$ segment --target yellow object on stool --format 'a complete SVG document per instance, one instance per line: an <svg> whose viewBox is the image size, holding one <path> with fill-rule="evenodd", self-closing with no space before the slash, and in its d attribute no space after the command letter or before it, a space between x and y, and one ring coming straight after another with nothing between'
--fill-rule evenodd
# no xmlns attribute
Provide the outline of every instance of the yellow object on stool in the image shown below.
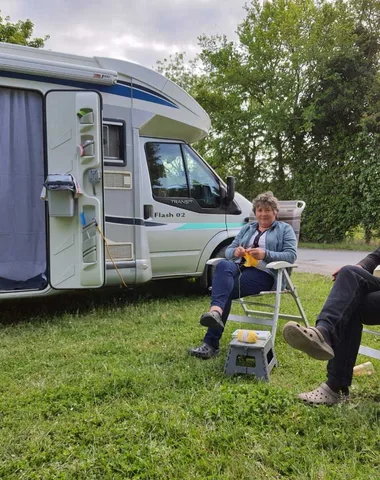
<svg viewBox="0 0 380 480"><path fill-rule="evenodd" d="M259 260L256 259L249 254L247 252L243 257L245 260L244 267L257 267L258 263L259 265Z"/></svg>
<svg viewBox="0 0 380 480"><path fill-rule="evenodd" d="M236 339L241 342L248 343L256 343L258 339L258 336L256 332L252 330L238 330Z"/></svg>

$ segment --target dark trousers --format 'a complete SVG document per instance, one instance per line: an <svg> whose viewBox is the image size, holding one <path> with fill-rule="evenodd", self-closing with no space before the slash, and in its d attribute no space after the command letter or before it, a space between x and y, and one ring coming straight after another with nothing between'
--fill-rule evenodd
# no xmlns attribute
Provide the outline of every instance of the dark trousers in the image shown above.
<svg viewBox="0 0 380 480"><path fill-rule="evenodd" d="M267 273L252 267L246 268L228 260L222 260L217 266L214 275L212 285L211 306L218 306L223 310L222 319L225 326L231 308L232 300L249 295L253 295L266 290L271 290L274 282L274 277ZM215 348L219 348L219 341L223 333L224 328L218 327L216 328L208 328L203 341Z"/></svg>
<svg viewBox="0 0 380 480"><path fill-rule="evenodd" d="M317 325L327 328L331 335L335 357L328 362L327 371L328 380L339 387L347 387L351 385L353 370L360 345L363 325L380 325L380 280L362 268L355 266L345 266L339 272L333 287L317 319Z"/></svg>

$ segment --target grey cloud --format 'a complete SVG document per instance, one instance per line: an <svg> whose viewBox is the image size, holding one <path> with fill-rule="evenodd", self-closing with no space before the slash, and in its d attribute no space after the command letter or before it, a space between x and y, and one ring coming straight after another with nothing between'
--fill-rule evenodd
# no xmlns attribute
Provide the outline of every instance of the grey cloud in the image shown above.
<svg viewBox="0 0 380 480"><path fill-rule="evenodd" d="M174 45L181 51L187 50L188 45L196 47L198 35L203 34L209 35L218 33L225 34L232 39L237 26L244 17L244 0L143 0L139 1L125 0L68 0L57 3L47 0L3 0L1 4L2 14L11 16L13 21L29 18L35 23L35 35L41 36L48 33L51 37L45 46L49 49L91 56L95 55L124 57L152 67L157 59L161 59L173 52ZM153 44L159 44L165 48L162 50L153 50Z"/></svg>

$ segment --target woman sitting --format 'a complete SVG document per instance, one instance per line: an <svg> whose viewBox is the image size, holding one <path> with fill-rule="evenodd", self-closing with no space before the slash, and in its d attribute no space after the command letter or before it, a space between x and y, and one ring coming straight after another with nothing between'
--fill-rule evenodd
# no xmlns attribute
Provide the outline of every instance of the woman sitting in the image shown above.
<svg viewBox="0 0 380 480"><path fill-rule="evenodd" d="M212 358L219 353L219 344L231 307L232 300L275 288L276 280L276 272L266 268L267 264L274 261L286 261L292 264L296 258L296 237L291 225L276 220L279 209L279 204L272 192L266 192L257 196L253 201L253 211L257 220L244 226L226 251L226 258L217 265L213 279L212 286L211 306L209 312L203 314L200 319L201 325L208 327L202 345L189 351L191 355L204 359Z"/></svg>

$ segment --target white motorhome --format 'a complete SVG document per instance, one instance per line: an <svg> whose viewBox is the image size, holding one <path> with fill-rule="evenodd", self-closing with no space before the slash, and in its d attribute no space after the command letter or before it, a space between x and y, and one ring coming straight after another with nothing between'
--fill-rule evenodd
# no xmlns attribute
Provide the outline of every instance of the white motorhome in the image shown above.
<svg viewBox="0 0 380 480"><path fill-rule="evenodd" d="M0 255L0 298L45 295L55 290L93 288L120 283L119 274L130 285L157 279L176 277L200 277L207 281L206 260L219 254L240 229L251 209L251 203L233 190L233 180L226 185L189 145L208 134L210 123L208 115L192 97L164 76L135 63L100 57L89 58L0 43L0 190L1 200Z"/></svg>

